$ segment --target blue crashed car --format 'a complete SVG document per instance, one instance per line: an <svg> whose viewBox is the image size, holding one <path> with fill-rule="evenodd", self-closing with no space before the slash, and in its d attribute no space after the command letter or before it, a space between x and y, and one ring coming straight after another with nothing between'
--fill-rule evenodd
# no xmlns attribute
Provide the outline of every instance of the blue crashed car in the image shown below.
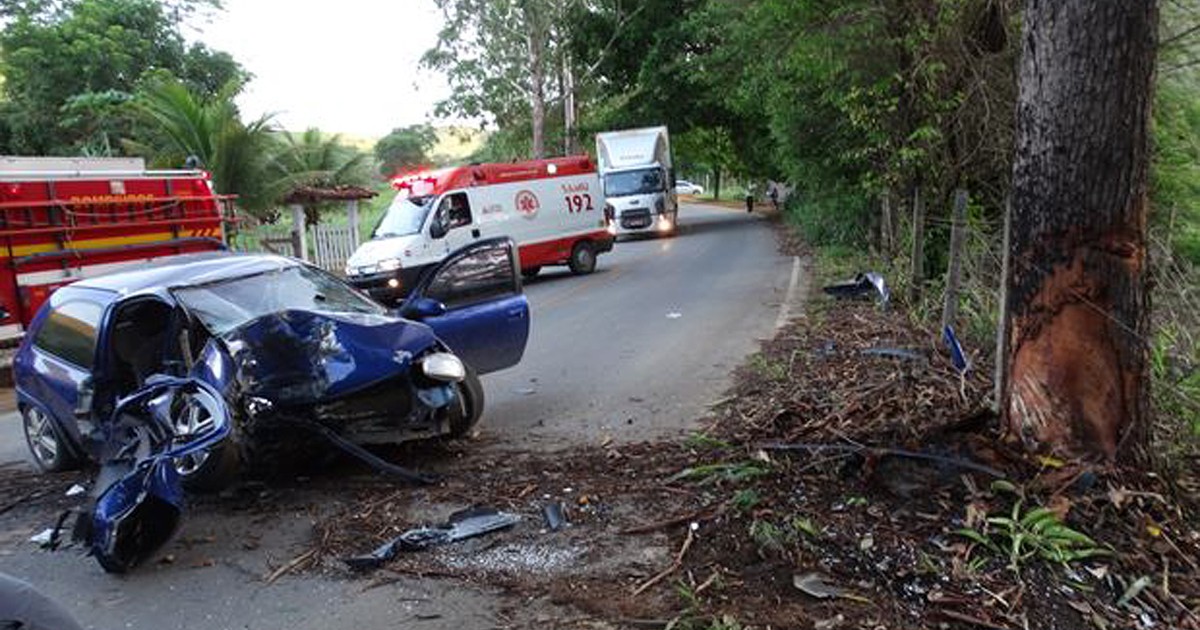
<svg viewBox="0 0 1200 630"><path fill-rule="evenodd" d="M422 279L399 309L389 311L333 276L295 260L272 255L212 254L179 257L161 265L79 281L56 291L34 319L13 363L17 400L32 458L43 470L63 470L89 460L102 466L94 494L99 500L106 491L131 497L156 486L168 505L174 483L201 489L220 489L262 451L280 447L301 434L315 435L368 460L373 457L360 446L465 434L481 417L484 402L478 376L519 363L529 332L529 306L523 294L516 247L510 239L479 240L450 255ZM112 519L101 518L98 500L95 530L114 530ZM120 513L120 505L103 509Z"/></svg>

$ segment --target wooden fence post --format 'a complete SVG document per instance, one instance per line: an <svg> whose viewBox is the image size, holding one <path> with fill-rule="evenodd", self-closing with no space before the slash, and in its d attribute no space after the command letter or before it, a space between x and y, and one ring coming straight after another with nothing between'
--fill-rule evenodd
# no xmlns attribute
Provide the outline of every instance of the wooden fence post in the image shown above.
<svg viewBox="0 0 1200 630"><path fill-rule="evenodd" d="M881 200L881 226L880 230L881 242L881 249L886 259L890 260L894 252L894 235L893 230L894 224L892 220L892 210L890 201L890 191L884 190Z"/></svg>
<svg viewBox="0 0 1200 630"><path fill-rule="evenodd" d="M1009 330L1008 321L1007 288L1010 259L1009 248L1011 235L1011 201L1006 199L1004 213L1003 238L999 297L996 342L996 348L994 382L994 409L997 413L1001 413L1000 405L1006 385L1008 360L1008 340Z"/></svg>
<svg viewBox="0 0 1200 630"><path fill-rule="evenodd" d="M292 227L293 255L303 261L308 261L307 241L305 231L305 216L304 207L299 204L293 204L291 207L293 223Z"/></svg>
<svg viewBox="0 0 1200 630"><path fill-rule="evenodd" d="M360 243L358 207L358 200L352 199L347 201L347 206L348 224L351 234L351 238L352 248L357 248Z"/></svg>
<svg viewBox="0 0 1200 630"><path fill-rule="evenodd" d="M924 204L920 187L914 187L912 227L911 276L910 301L914 303L920 298L924 280L924 229L925 225Z"/></svg>
<svg viewBox="0 0 1200 630"><path fill-rule="evenodd" d="M942 329L955 323L957 316L962 259L962 252L965 235L965 217L968 200L967 190L958 189L955 193L948 268L945 291L945 302L941 324Z"/></svg>

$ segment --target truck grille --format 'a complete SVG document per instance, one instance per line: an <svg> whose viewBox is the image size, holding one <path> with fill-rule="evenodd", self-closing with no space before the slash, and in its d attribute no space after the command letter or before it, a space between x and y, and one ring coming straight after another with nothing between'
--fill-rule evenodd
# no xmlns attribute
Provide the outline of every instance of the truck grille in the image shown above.
<svg viewBox="0 0 1200 630"><path fill-rule="evenodd" d="M620 223L622 228L632 229L643 228L652 225L650 209L634 209L622 211L620 217Z"/></svg>

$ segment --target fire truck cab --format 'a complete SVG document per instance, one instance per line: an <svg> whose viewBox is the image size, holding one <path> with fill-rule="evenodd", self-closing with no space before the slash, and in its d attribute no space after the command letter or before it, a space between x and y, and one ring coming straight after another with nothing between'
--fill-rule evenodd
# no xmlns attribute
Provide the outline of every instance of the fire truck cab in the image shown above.
<svg viewBox="0 0 1200 630"><path fill-rule="evenodd" d="M214 194L207 173L199 170L147 170L141 158L4 157L0 157L0 340L19 338L40 306L55 289L74 281L140 265L164 256L223 249L224 198Z"/></svg>
<svg viewBox="0 0 1200 630"><path fill-rule="evenodd" d="M384 303L400 300L416 285L421 275L451 253L472 242L493 237L508 236L518 244L521 270L527 278L536 275L543 266L566 265L577 275L593 272L598 254L612 250L611 209L607 208L595 165L587 155L516 163L480 164L403 175L392 180L398 194L373 231L370 240L362 244L349 259L345 270L350 283Z"/></svg>

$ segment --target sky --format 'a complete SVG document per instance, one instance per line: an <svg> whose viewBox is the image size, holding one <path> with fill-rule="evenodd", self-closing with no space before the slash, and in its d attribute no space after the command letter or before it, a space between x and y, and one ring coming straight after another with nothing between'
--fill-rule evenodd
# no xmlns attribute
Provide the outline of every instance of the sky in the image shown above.
<svg viewBox="0 0 1200 630"><path fill-rule="evenodd" d="M450 92L443 77L417 68L421 55L434 45L443 19L431 0L222 0L225 9L195 23L188 36L216 49L228 52L255 76L238 102L246 118L274 112L281 127L294 131L309 127L356 136L379 137L400 126L430 121L435 103Z"/></svg>

